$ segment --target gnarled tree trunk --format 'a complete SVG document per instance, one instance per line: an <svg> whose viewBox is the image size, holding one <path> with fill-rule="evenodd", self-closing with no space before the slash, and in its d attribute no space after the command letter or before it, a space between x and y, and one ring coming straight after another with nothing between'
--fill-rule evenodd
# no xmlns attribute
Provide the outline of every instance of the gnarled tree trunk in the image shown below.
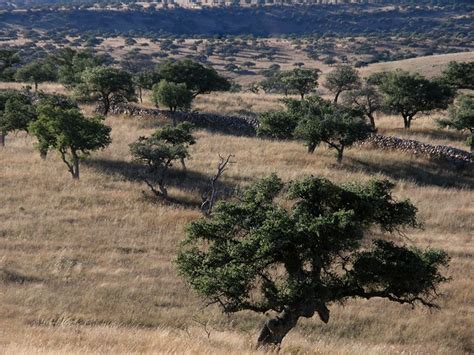
<svg viewBox="0 0 474 355"><path fill-rule="evenodd" d="M6 134L4 132L0 132L0 146L3 147L5 146L5 138Z"/></svg>
<svg viewBox="0 0 474 355"><path fill-rule="evenodd" d="M410 129L411 125L412 117L408 116L403 116L404 124L404 128L406 129Z"/></svg>
<svg viewBox="0 0 474 355"><path fill-rule="evenodd" d="M329 310L324 303L318 302L313 303L305 304L286 309L275 317L267 321L262 329L258 338L257 348L270 346L279 347L283 339L297 324L299 317L311 318L316 313L318 314L321 320L326 324L329 320Z"/></svg>
<svg viewBox="0 0 474 355"><path fill-rule="evenodd" d="M339 147L341 148L337 148L337 163L342 163L343 158L344 146Z"/></svg>
<svg viewBox="0 0 474 355"><path fill-rule="evenodd" d="M375 119L373 114L371 113L367 113L367 117L369 118L369 121L373 131L376 131Z"/></svg>
<svg viewBox="0 0 474 355"><path fill-rule="evenodd" d="M284 337L288 334L290 330L296 326L299 316L289 310L285 310L274 318L268 320L265 324L259 335L258 340L257 347L274 346L279 346L281 343Z"/></svg>
<svg viewBox="0 0 474 355"><path fill-rule="evenodd" d="M74 157L73 167L72 171L72 175L73 179L79 179L80 175L80 161L78 157Z"/></svg>

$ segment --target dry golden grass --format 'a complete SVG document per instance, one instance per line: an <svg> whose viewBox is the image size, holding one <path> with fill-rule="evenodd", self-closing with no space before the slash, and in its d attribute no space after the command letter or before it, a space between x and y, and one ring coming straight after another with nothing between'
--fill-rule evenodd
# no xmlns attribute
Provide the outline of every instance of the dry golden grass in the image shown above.
<svg viewBox="0 0 474 355"><path fill-rule="evenodd" d="M333 152L321 147L312 155L306 154L303 146L296 142L277 142L197 131L197 145L192 146L187 178L175 171L171 181L170 195L176 199L176 203L160 203L151 198L143 184L137 179L127 146L139 136L151 133L158 123L151 119L111 117L106 122L112 126L113 143L106 150L96 153L83 165L81 181L73 181L58 156L52 152L44 162L34 148L34 139L22 135L8 136L6 147L0 151L0 347L5 354L84 353L254 353L253 344L264 317L245 312L227 317L216 308L201 309L202 304L177 275L173 263L178 243L183 237L183 225L200 216L196 205L220 154L234 153L237 162L225 175L222 183L229 187L243 186L257 178L276 172L286 180L312 174L327 177L336 181L365 181L374 177L388 178L397 182L396 197L411 199L418 207L426 229L409 233L409 244L445 248L453 258L449 274L454 279L442 288L441 311L430 312L380 301L350 301L344 306L332 305L330 323L325 325L316 319L302 320L285 340L282 349L284 353L378 354L395 353L468 353L473 351L472 336L474 313L473 286L474 247L472 239L474 178L472 174L401 153L354 148L349 150L342 165L336 165ZM410 135L431 142L462 146L460 136L436 133L431 119L416 120ZM400 134L401 121L383 117L378 120L382 131ZM250 95L241 97L256 110L271 107L273 98L265 98L263 104ZM207 95L197 105L232 102L234 97L227 93L225 99Z"/></svg>
<svg viewBox="0 0 474 355"><path fill-rule="evenodd" d="M432 77L440 75L450 61L474 61L474 52L465 52L426 56L396 61L376 63L370 65L360 70L362 75L365 76L369 75L375 72L386 71L390 71L400 69L419 73L428 77Z"/></svg>

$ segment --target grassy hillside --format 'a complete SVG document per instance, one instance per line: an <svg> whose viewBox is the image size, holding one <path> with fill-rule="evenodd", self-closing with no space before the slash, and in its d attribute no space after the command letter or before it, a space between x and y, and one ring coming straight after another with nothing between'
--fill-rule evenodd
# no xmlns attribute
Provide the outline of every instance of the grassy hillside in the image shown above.
<svg viewBox="0 0 474 355"><path fill-rule="evenodd" d="M434 77L440 75L450 61L468 61L466 62L474 61L474 52L465 52L461 53L456 53L426 56L382 63L375 63L361 69L361 75L369 75L374 72L389 71L400 69L419 73L428 77Z"/></svg>
<svg viewBox="0 0 474 355"><path fill-rule="evenodd" d="M470 171L456 171L451 167L401 153L360 148L349 149L342 165L336 165L333 152L321 147L312 155L306 154L304 146L296 142L280 142L215 134L204 131L197 131L197 144L191 147L191 157L186 178L179 170L173 171L170 192L176 203L156 202L138 178L127 145L140 136L149 134L162 123L155 120L113 116L106 120L112 128L113 143L104 151L95 154L83 165L81 181L73 181L58 156L53 153L43 162L34 148L34 140L21 134L8 136L6 148L0 150L0 298L0 347L7 353L169 352L182 353L254 353L255 336L266 317L245 312L227 317L216 308L202 308L202 304L177 275L173 262L186 223L199 217L200 191L205 188L218 160L218 154L235 154L236 162L224 176L222 183L228 187L238 187L276 171L285 180L312 174L330 178L337 182L364 181L375 177L391 179L397 183L395 194L399 199L410 198L418 208L426 228L395 237L412 246L444 248L453 259L448 273L453 280L442 288L441 310L432 312L378 301L351 301L344 305L331 305L331 321L326 326L317 319L304 320L283 342L283 353L441 353L460 354L474 351L471 334L474 324L474 305L472 283L474 266L472 232L474 174ZM432 118L416 120L409 134L403 132L401 118L379 117L378 122L382 132L461 147L463 138L459 135L435 129ZM227 94L223 97L203 96L196 104L211 107L218 102L254 103L252 110L263 110L277 99L273 96L252 97ZM92 107L83 107L89 113Z"/></svg>

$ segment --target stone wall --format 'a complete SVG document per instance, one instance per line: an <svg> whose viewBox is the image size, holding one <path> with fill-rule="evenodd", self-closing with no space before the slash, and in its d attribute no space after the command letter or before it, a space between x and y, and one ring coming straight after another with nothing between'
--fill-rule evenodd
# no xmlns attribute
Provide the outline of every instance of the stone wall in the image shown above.
<svg viewBox="0 0 474 355"><path fill-rule="evenodd" d="M252 117L234 116L226 116L210 114L205 114L194 112L177 112L173 113L156 109L151 109L139 107L134 105L122 104L118 104L110 108L110 113L144 117L165 118L171 120L175 118L177 122L187 121L192 123L197 127L223 133L241 136L252 136L256 135L256 129L258 126L258 120Z"/></svg>
<svg viewBox="0 0 474 355"><path fill-rule="evenodd" d="M448 146L438 145L432 145L413 140L402 139L397 137L380 135L381 134L373 134L367 139L358 145L367 145L382 149L386 149L403 151L415 155L424 156L433 159L439 159L462 165L474 165L474 154L463 150Z"/></svg>

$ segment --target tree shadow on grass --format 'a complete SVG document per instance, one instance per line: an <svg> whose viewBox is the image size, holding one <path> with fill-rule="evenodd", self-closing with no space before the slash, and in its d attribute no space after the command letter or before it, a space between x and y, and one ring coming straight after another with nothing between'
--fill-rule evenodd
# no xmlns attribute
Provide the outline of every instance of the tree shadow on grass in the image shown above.
<svg viewBox="0 0 474 355"><path fill-rule="evenodd" d="M85 165L102 173L107 175L116 177L130 181L142 183L144 188L143 193L146 200L154 203L159 202L163 202L171 204L177 204L185 207L194 208L200 207L202 194L210 190L210 180L215 171L211 171L209 175L205 175L199 172L187 170L186 172L182 170L179 164L170 169L166 183L167 187L172 187L191 193L191 198L180 198L170 195L165 199L155 196L149 189L144 182L144 177L152 183L156 182L153 177L146 173L146 168L142 165L132 161L113 160L105 159L91 159L84 162ZM219 189L221 198L231 196L237 188L237 184L234 182L219 180Z"/></svg>
<svg viewBox="0 0 474 355"><path fill-rule="evenodd" d="M458 169L453 165L428 161L422 163L417 161L403 162L396 161L372 162L365 161L358 159L347 157L341 168L351 171L363 171L370 174L382 173L390 178L397 180L403 180L412 181L421 186L435 186L447 188L463 188L474 189L474 175L472 167L468 167L462 170Z"/></svg>

